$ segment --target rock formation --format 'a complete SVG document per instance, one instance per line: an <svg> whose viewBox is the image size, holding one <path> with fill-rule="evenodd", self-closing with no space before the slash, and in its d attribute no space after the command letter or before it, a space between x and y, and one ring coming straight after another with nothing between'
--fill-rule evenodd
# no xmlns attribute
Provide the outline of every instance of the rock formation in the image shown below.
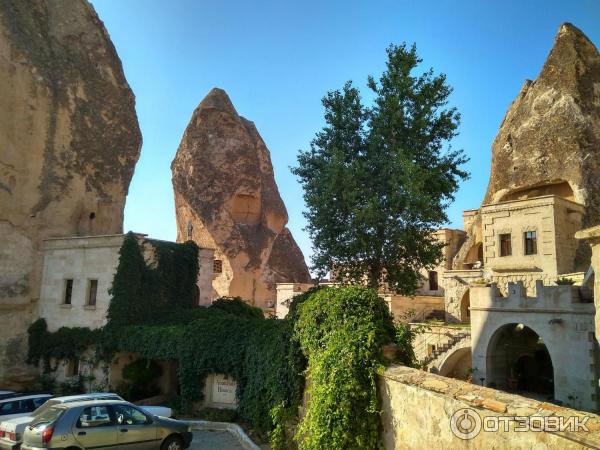
<svg viewBox="0 0 600 450"><path fill-rule="evenodd" d="M587 206L587 214L583 225L590 226L600 222L600 56L594 44L578 29L570 24L563 24L560 28L553 47L536 81L527 80L506 114L492 148L492 160L491 173L484 204L514 199L532 197L552 193L572 199Z"/></svg>
<svg viewBox="0 0 600 450"><path fill-rule="evenodd" d="M523 199L553 194L586 205L582 228L600 223L600 56L594 44L578 29L570 24L561 25L550 53L536 81L526 80L519 94L508 109L492 147L492 160L490 178L483 204L494 204L511 200ZM470 226L479 228L468 230L469 238L455 259L455 268L461 268L466 259L469 249L482 240L481 223L476 217ZM575 258L573 270L588 270L590 253L588 245L582 242Z"/></svg>
<svg viewBox="0 0 600 450"><path fill-rule="evenodd" d="M239 116L225 91L214 88L195 110L183 137L172 165L178 233L177 241L193 239L202 247L215 248L215 278L213 284L217 295L239 296L265 309L276 297L275 282L310 282L310 276L302 255L286 225L288 219L287 212L276 186L269 152L253 123Z"/></svg>
<svg viewBox="0 0 600 450"><path fill-rule="evenodd" d="M59 236L118 233L122 231L124 202L141 146L141 136L134 107L134 97L126 81L120 61L104 26L87 0L5 0L0 3L0 385L8 385L25 380L22 361L26 353L25 331L31 320L40 288L42 239Z"/></svg>

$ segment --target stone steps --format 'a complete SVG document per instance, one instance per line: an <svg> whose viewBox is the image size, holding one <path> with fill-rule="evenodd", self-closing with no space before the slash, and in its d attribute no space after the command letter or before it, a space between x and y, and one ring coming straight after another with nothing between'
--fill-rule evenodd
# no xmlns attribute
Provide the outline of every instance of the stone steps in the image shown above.
<svg viewBox="0 0 600 450"><path fill-rule="evenodd" d="M470 332L461 332L453 335L449 342L437 348L429 355L423 359L422 363L425 367L430 364L441 356L446 353L454 347L465 338L470 338Z"/></svg>

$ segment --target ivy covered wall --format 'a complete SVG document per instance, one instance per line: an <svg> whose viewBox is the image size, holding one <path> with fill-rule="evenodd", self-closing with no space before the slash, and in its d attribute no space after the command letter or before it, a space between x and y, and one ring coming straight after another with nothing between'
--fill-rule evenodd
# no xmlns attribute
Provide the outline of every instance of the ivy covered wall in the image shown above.
<svg viewBox="0 0 600 450"><path fill-rule="evenodd" d="M264 318L262 311L249 305L239 298L222 298L206 308L196 306L194 298L198 248L192 243L179 244L161 243L155 246L155 257L150 265L145 261L143 250L135 237L129 234L124 241L111 292L112 296L107 325L100 330L64 329L49 334L43 318L31 326L29 336L29 361L34 364L42 362L45 370L52 371L51 360L77 357L91 347L96 348L97 359L106 361L119 352L131 352L147 360L177 361L180 397L183 408L190 408L202 395L203 380L209 373L223 373L237 380L237 394L240 417L260 434L268 435L274 450L297 445L303 450L330 449L375 449L381 446L379 431L380 402L375 385L375 378L385 365L382 347L396 343L398 350L395 359L411 363L410 334L406 328L397 329L384 301L374 291L361 287L325 288L312 290L294 298L286 319ZM310 376L305 414L299 419L307 372ZM79 345L68 346L70 339L78 339Z"/></svg>

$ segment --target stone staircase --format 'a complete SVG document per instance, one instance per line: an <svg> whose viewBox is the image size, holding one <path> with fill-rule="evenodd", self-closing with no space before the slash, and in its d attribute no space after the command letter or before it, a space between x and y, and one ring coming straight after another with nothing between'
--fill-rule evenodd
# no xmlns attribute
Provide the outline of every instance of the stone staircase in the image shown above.
<svg viewBox="0 0 600 450"><path fill-rule="evenodd" d="M421 362L424 367L429 365L440 357L446 354L450 350L454 348L465 339L468 339L470 344L471 335L470 330L465 330L460 332L453 335L452 336L447 343L435 348L432 353L426 356Z"/></svg>

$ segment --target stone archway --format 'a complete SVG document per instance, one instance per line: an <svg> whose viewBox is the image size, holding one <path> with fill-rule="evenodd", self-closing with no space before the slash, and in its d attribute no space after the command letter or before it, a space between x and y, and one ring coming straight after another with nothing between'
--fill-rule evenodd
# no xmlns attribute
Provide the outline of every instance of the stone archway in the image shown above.
<svg viewBox="0 0 600 450"><path fill-rule="evenodd" d="M438 370L440 375L457 379L466 380L471 373L472 360L471 349L470 345L464 347L458 348L451 352L441 363Z"/></svg>
<svg viewBox="0 0 600 450"><path fill-rule="evenodd" d="M460 304L460 321L463 323L470 323L470 289L467 289L464 293L461 299Z"/></svg>
<svg viewBox="0 0 600 450"><path fill-rule="evenodd" d="M489 341L486 356L486 384L491 387L518 392L522 394L550 400L554 398L554 368L549 351L541 337L531 328L523 324L509 323L498 328L494 333Z"/></svg>

